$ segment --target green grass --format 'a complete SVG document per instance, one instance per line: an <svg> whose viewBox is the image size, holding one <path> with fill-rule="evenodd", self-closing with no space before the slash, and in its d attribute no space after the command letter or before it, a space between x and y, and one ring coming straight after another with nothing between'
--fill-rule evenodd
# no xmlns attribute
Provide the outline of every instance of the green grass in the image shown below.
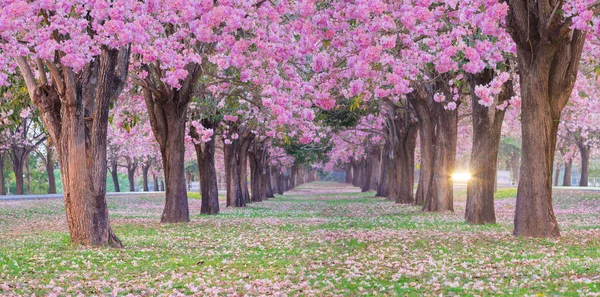
<svg viewBox="0 0 600 297"><path fill-rule="evenodd" d="M511 237L515 189L500 189L496 194L497 224L485 226L470 226L463 221L464 201L455 202L455 213L422 213L419 206L401 205L375 197L373 192L361 193L334 183L314 183L265 202L252 204L244 209L222 209L220 216L199 215L199 200L190 195L191 224L162 225L158 223L164 201L159 197L112 197L108 199L113 229L125 245L124 249L96 248L86 249L70 245L64 218L62 200L0 203L0 296L42 295L159 296L177 295L212 296L242 295L267 296L282 294L289 296L396 296L451 295L470 296L507 294L513 295L570 296L592 295L600 292L600 193L556 191L554 199L562 236L558 239L532 239Z"/></svg>

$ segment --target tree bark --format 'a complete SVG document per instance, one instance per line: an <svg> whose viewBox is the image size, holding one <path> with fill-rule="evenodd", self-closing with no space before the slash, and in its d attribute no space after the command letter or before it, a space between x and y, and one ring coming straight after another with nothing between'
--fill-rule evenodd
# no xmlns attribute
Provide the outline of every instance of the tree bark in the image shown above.
<svg viewBox="0 0 600 297"><path fill-rule="evenodd" d="M372 174L373 174L373 164L371 156L372 152L369 152L367 156L363 162L364 162L364 178L362 183L361 184L361 190L362 192L366 192L370 190L371 188L371 184L373 180Z"/></svg>
<svg viewBox="0 0 600 297"><path fill-rule="evenodd" d="M0 152L0 195L6 195L6 190L4 172L5 160L6 156L4 151Z"/></svg>
<svg viewBox="0 0 600 297"><path fill-rule="evenodd" d="M260 171L260 166L257 161L258 157L256 156L257 152L251 150L248 154L250 164L251 178L251 202L261 202L263 201L261 193L262 192L261 188L262 184L259 171Z"/></svg>
<svg viewBox="0 0 600 297"><path fill-rule="evenodd" d="M185 174L185 132L188 108L194 89L201 74L201 65L194 63L190 63L184 67L188 74L186 78L182 81L179 89L172 88L164 83L161 78L163 71L158 64L145 64L141 66L149 73L143 82L138 82L142 88L153 133L159 145L162 158L166 191L166 198L165 205L161 219L161 223L170 223L189 222L189 210Z"/></svg>
<svg viewBox="0 0 600 297"><path fill-rule="evenodd" d="M581 175L579 185L581 187L586 187L588 186L589 174L589 156L590 146L582 141L576 139L576 143L579 149L579 150L581 157Z"/></svg>
<svg viewBox="0 0 600 297"><path fill-rule="evenodd" d="M371 185L370 190L374 190L376 191L378 190L381 178L380 174L381 168L381 156L383 148L380 146L376 146L378 147L375 147L371 155L372 170L371 177Z"/></svg>
<svg viewBox="0 0 600 297"><path fill-rule="evenodd" d="M512 87L512 81L508 80L502 87L502 90L494 104L488 107L484 106L479 103L480 98L473 92L471 96L472 100L473 137L470 164L471 178L468 182L467 187L467 200L465 212L465 220L471 224L488 224L496 222L494 203L494 195L496 182L498 155L502 124L506 109L497 109L496 106L501 105L513 96ZM486 85L492 81L494 74L492 70L487 69L480 74L472 76L470 80L471 88L473 91L477 85Z"/></svg>
<svg viewBox="0 0 600 297"><path fill-rule="evenodd" d="M120 192L120 188L118 176L118 165L117 160L112 160L111 163L110 167L110 171L114 187L115 192Z"/></svg>
<svg viewBox="0 0 600 297"><path fill-rule="evenodd" d="M571 186L571 176L573 159L569 159L568 161L565 161L565 173L563 177L563 182L562 186Z"/></svg>
<svg viewBox="0 0 600 297"><path fill-rule="evenodd" d="M521 155L522 159L516 206L514 235L532 237L556 237L560 235L552 204L552 170L556 145L557 133L562 111L567 104L577 77L578 69L587 32L572 29L571 19L563 9L564 1L528 1L508 1L509 11L507 18L507 26L511 35L517 46L517 60L519 69L522 104L522 151Z"/></svg>
<svg viewBox="0 0 600 297"><path fill-rule="evenodd" d="M254 134L248 132L244 132L240 137L241 139L239 155L239 167L241 189L245 202L247 203L251 202L251 199L248 184L248 178L247 174L248 170L248 151L252 142L254 139Z"/></svg>
<svg viewBox="0 0 600 297"><path fill-rule="evenodd" d="M111 245L117 247L123 246L110 227L105 197L106 191L107 159L107 131L110 102L120 94L126 82L129 60L129 48L113 49L101 46L99 55L93 59L77 74L67 67L48 61L38 60L38 67L44 65L49 68L53 78L49 85L45 70L39 72L39 84L24 56L16 59L26 83L29 95L41 113L44 125L56 147L61 171L66 211L71 240L74 244L89 245Z"/></svg>
<svg viewBox="0 0 600 297"><path fill-rule="evenodd" d="M451 175L454 171L456 154L458 117L458 109L452 110L445 110L441 104L435 105L436 112L436 123L435 144L433 166L434 170L431 183L429 185L423 209L425 211L437 212L442 211L454 211L453 204L453 184Z"/></svg>
<svg viewBox="0 0 600 297"><path fill-rule="evenodd" d="M519 164L520 166L520 155L518 151L514 150L511 155L510 163L513 181L513 185L518 185L519 181L520 173Z"/></svg>
<svg viewBox="0 0 600 297"><path fill-rule="evenodd" d="M350 163L346 165L345 170L345 183L350 184L352 183L353 179L352 167Z"/></svg>
<svg viewBox="0 0 600 297"><path fill-rule="evenodd" d="M196 139L195 148L199 170L199 174L201 194L201 213L209 215L218 214L220 210L218 192L218 188L217 175L215 161L215 150L216 134L212 135L209 141L203 143L198 141L199 137L194 129L190 129L191 136ZM202 125L206 128L210 129L215 127L214 123L207 121L203 121Z"/></svg>
<svg viewBox="0 0 600 297"><path fill-rule="evenodd" d="M26 194L31 194L31 179L30 172L29 157L29 153L27 153L25 157L24 167L25 185Z"/></svg>
<svg viewBox="0 0 600 297"><path fill-rule="evenodd" d="M127 161L127 166L126 166L128 177L129 187L129 191L131 192L135 192L135 171L137 170L138 162L135 160L130 159L132 158L128 158Z"/></svg>
<svg viewBox="0 0 600 297"><path fill-rule="evenodd" d="M15 178L16 187L15 192L16 195L24 195L24 165L26 160L25 153L25 149L21 147L13 147L11 150L11 161Z"/></svg>
<svg viewBox="0 0 600 297"><path fill-rule="evenodd" d="M265 177L265 181L266 187L265 186L266 192L266 197L269 198L274 198L274 190L272 184L271 168L270 168L268 159L266 156L264 161L263 159L263 169L266 173L264 177ZM266 151L264 155L267 155Z"/></svg>
<svg viewBox="0 0 600 297"><path fill-rule="evenodd" d="M388 172L388 167L391 162L390 153L390 145L389 141L386 141L382 150L380 172L379 177L380 181L377 190L376 197L387 197L388 185L389 181Z"/></svg>
<svg viewBox="0 0 600 297"><path fill-rule="evenodd" d="M352 185L356 187L358 187L360 184L360 176L359 161L358 163L355 159L351 164L352 164L352 170L353 174Z"/></svg>
<svg viewBox="0 0 600 297"><path fill-rule="evenodd" d="M48 146L47 148L46 155L46 162L45 166L46 168L46 172L48 176L48 194L55 194L57 193L56 184L54 173L54 156L52 148Z"/></svg>
<svg viewBox="0 0 600 297"><path fill-rule="evenodd" d="M420 145L420 153L421 161L419 175L419 181L415 197L415 205L424 205L426 197L428 197L427 192L430 188L432 181L434 168L433 165L434 161L435 135L435 120L432 115L432 110L433 96L423 88L420 88L415 91L414 95L408 96L408 101L415 111L416 116L418 120Z"/></svg>
<svg viewBox="0 0 600 297"><path fill-rule="evenodd" d="M395 194L395 203L405 203L407 204L415 202L414 195L414 171L416 140L418 133L418 122L410 115L408 120L404 120L404 126L401 133L399 133L399 142L396 148L395 156L396 176L397 190Z"/></svg>
<svg viewBox="0 0 600 297"><path fill-rule="evenodd" d="M227 192L227 207L245 207L246 205L241 188L240 176L239 169L240 169L239 162L239 153L240 145L239 140L232 140L230 144L224 144L225 175Z"/></svg>
<svg viewBox="0 0 600 297"><path fill-rule="evenodd" d="M152 164L152 160L153 159L149 158L143 163L142 167L143 181L143 191L145 192L149 192L149 170Z"/></svg>
<svg viewBox="0 0 600 297"><path fill-rule="evenodd" d="M276 174L275 173L277 185L278 194L283 195L286 189L285 186L284 178L285 178L283 174L282 175L279 169L277 169L275 170Z"/></svg>
<svg viewBox="0 0 600 297"><path fill-rule="evenodd" d="M291 172L289 185L289 189L294 189L297 185L297 181L298 165L294 164L291 169Z"/></svg>

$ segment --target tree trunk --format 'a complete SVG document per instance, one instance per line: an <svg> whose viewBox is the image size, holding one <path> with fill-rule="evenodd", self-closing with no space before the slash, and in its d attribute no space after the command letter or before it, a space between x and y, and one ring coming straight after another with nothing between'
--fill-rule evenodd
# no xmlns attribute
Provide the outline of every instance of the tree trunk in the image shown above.
<svg viewBox="0 0 600 297"><path fill-rule="evenodd" d="M245 207L246 205L243 194L241 188L240 177L239 168L240 170L239 161L239 153L240 145L239 140L232 140L231 144L224 144L224 153L225 169L227 193L227 207Z"/></svg>
<svg viewBox="0 0 600 297"><path fill-rule="evenodd" d="M352 183L353 179L353 175L352 168L351 164L347 164L345 170L345 183L350 184Z"/></svg>
<svg viewBox="0 0 600 297"><path fill-rule="evenodd" d="M185 66L188 75L181 82L181 87L177 89L169 87L164 84L161 75L164 71L156 64L145 64L141 66L149 73L141 84L152 130L160 148L163 163L163 167L166 190L165 194L166 198L165 205L161 219L161 223L170 223L189 222L189 210L185 174L185 134L188 106L201 73L201 66L195 63L191 63Z"/></svg>
<svg viewBox="0 0 600 297"><path fill-rule="evenodd" d="M16 189L15 192L16 195L24 195L24 173L23 168L24 170L25 157L23 153L21 153L21 148L17 149L12 149L12 162L13 172L15 176Z"/></svg>
<svg viewBox="0 0 600 297"><path fill-rule="evenodd" d="M48 176L48 194L55 194L57 193L56 184L54 173L54 161L53 152L51 148L52 147L47 147L46 158L46 162L45 166L46 168L46 172Z"/></svg>
<svg viewBox="0 0 600 297"><path fill-rule="evenodd" d="M515 150L511 155L510 163L513 181L513 185L518 185L519 181L520 171L519 167L520 163L520 156L519 152Z"/></svg>
<svg viewBox="0 0 600 297"><path fill-rule="evenodd" d="M166 144L161 151L165 176L166 199L165 206L161 219L161 223L168 223L189 222L189 210L187 193L185 175L185 158L184 154L185 148L185 126L186 118L184 113L177 116L168 117L167 125L170 129L167 138Z"/></svg>
<svg viewBox="0 0 600 297"><path fill-rule="evenodd" d="M356 161L352 161L352 169L353 175L352 184L353 186L358 187L360 184L360 175L359 162Z"/></svg>
<svg viewBox="0 0 600 297"><path fill-rule="evenodd" d="M581 176L579 184L580 187L587 187L588 185L589 173L589 156L590 146L581 141L576 141L576 143L579 149L579 151L581 155Z"/></svg>
<svg viewBox="0 0 600 297"><path fill-rule="evenodd" d="M283 195L286 189L285 186L284 179L284 175L282 174L281 173L279 169L276 169L276 178L278 194Z"/></svg>
<svg viewBox="0 0 600 297"><path fill-rule="evenodd" d="M254 138L254 134L246 132L240 137L241 139L239 155L239 167L241 189L245 202L247 203L251 202L250 191L249 193L247 170L248 172L248 151L251 144Z"/></svg>
<svg viewBox="0 0 600 297"><path fill-rule="evenodd" d="M506 109L497 109L496 106L501 105L513 96L512 87L512 81L508 80L502 87L503 88L497 99L498 102L488 107L484 106L479 103L480 98L474 93L471 95L472 99L473 137L470 164L471 178L468 182L467 187L467 199L465 213L465 218L468 223L473 224L487 224L496 222L494 203L494 195L496 182L498 155L502 124ZM471 89L474 90L477 85L486 85L492 81L494 74L492 70L485 70L482 74L476 75L470 79Z"/></svg>
<svg viewBox="0 0 600 297"><path fill-rule="evenodd" d="M120 192L120 188L118 176L118 164L116 160L112 160L114 161L111 161L111 169L110 171L114 187L115 192Z"/></svg>
<svg viewBox="0 0 600 297"><path fill-rule="evenodd" d="M149 170L151 165L151 161L149 160L147 160L142 167L143 181L143 191L145 192L149 192Z"/></svg>
<svg viewBox="0 0 600 297"><path fill-rule="evenodd" d="M277 171L274 167L270 166L269 169L269 174L270 178L269 180L273 195L273 199L275 194L279 193L278 184L277 179L278 181L278 176Z"/></svg>
<svg viewBox="0 0 600 297"><path fill-rule="evenodd" d="M263 167L266 173L265 175L265 179L266 187L265 186L266 192L266 197L269 198L274 198L274 191L272 185L272 181L271 170L269 164L268 158L265 158L265 160L263 160Z"/></svg>
<svg viewBox="0 0 600 297"><path fill-rule="evenodd" d="M371 176L371 180L370 184L371 184L370 190L374 190L377 191L379 187L381 176L380 177L381 165L381 161L382 147L377 145L371 155L372 171Z"/></svg>
<svg viewBox="0 0 600 297"><path fill-rule="evenodd" d="M29 156L29 152L27 152L25 156L24 165L25 186L26 194L31 194L31 182L30 173Z"/></svg>
<svg viewBox="0 0 600 297"><path fill-rule="evenodd" d="M420 155L421 161L419 175L419 181L415 197L415 204L420 205L424 205L425 200L428 195L427 191L430 189L430 185L432 182L434 167L433 168L434 159L435 137L435 120L432 116L431 107L434 98L426 90L418 89L414 95L415 96L408 96L409 102L414 109L418 120L420 145Z"/></svg>
<svg viewBox="0 0 600 297"><path fill-rule="evenodd" d="M132 161L128 160L127 169L128 178L129 186L129 191L131 192L135 192L135 172L137 169L137 161Z"/></svg>
<svg viewBox="0 0 600 297"><path fill-rule="evenodd" d="M391 144L387 140L382 151L381 158L381 162L379 178L380 180L377 190L376 197L387 197L388 185L389 181L388 180L388 166L392 161L390 157L390 148Z"/></svg>
<svg viewBox="0 0 600 297"><path fill-rule="evenodd" d="M159 185L158 178L156 174L153 174L153 191L159 191Z"/></svg>
<svg viewBox="0 0 600 297"><path fill-rule="evenodd" d="M569 188L572 184L571 183L571 176L572 166L573 160L571 159L567 160L569 161L565 161L565 173L563 177L563 182L562 186L569 186Z"/></svg>
<svg viewBox="0 0 600 297"><path fill-rule="evenodd" d="M418 122L410 115L408 120L404 120L403 126L399 135L399 142L396 148L395 156L396 176L397 190L395 194L395 203L405 203L407 204L415 202L414 195L414 167L416 140L418 132Z"/></svg>
<svg viewBox="0 0 600 297"><path fill-rule="evenodd" d="M298 165L294 164L291 169L291 172L289 186L290 189L294 189L297 185L297 181Z"/></svg>
<svg viewBox="0 0 600 297"><path fill-rule="evenodd" d="M74 244L89 245L111 245L117 247L123 246L110 227L105 195L106 191L107 161L107 131L110 105L110 101L118 97L126 82L129 59L129 48L113 49L101 47L99 55L92 60L76 75L70 68L48 62L46 64L61 68L61 73L53 72L52 84L49 84L44 71L39 72L40 85L37 81L24 57L17 59L21 73L26 82L30 97L40 111L44 125L57 149L62 179L66 213L71 240ZM45 63L41 60L38 65Z"/></svg>
<svg viewBox="0 0 600 297"><path fill-rule="evenodd" d="M571 29L571 20L563 9L564 1L508 1L509 11L506 22L512 38L516 44L522 103L521 113L522 133L522 158L516 206L514 235L532 237L560 237L558 225L553 211L552 200L552 173L558 128L562 111L568 102L577 77L579 64L586 37L586 32Z"/></svg>
<svg viewBox="0 0 600 297"><path fill-rule="evenodd" d="M165 191L165 186L163 178L161 178L160 181L160 191Z"/></svg>
<svg viewBox="0 0 600 297"><path fill-rule="evenodd" d="M366 192L370 190L371 188L372 177L373 169L373 164L372 160L370 156L372 152L369 152L367 156L363 162L364 166L364 178L362 183L361 184L361 190L362 192Z"/></svg>
<svg viewBox="0 0 600 297"><path fill-rule="evenodd" d="M451 176L454 170L455 166L457 139L458 113L458 109L452 110L445 110L441 104L437 104L435 108L437 112L436 117L436 125L435 144L433 166L434 170L431 183L430 183L423 209L425 211L439 212L440 211L453 211L453 184Z"/></svg>
<svg viewBox="0 0 600 297"><path fill-rule="evenodd" d="M554 179L554 186L558 186L559 184L559 179L562 166L563 165L559 162L557 162L556 165L556 169Z"/></svg>
<svg viewBox="0 0 600 297"><path fill-rule="evenodd" d="M204 143L198 142L195 143L195 148L199 170L199 174L201 194L201 213L209 215L218 214L220 210L219 204L217 175L215 161L215 149L216 135L212 134L210 140ZM214 124L209 121L203 121L202 125L206 128L214 128ZM198 136L195 130L191 129L191 135L198 141Z"/></svg>
<svg viewBox="0 0 600 297"><path fill-rule="evenodd" d="M261 187L262 183L261 182L259 170L259 165L257 161L256 151L252 151L248 153L250 165L251 177L251 202L262 202Z"/></svg>
<svg viewBox="0 0 600 297"><path fill-rule="evenodd" d="M4 173L5 159L5 152L0 152L0 195L6 195L6 190Z"/></svg>

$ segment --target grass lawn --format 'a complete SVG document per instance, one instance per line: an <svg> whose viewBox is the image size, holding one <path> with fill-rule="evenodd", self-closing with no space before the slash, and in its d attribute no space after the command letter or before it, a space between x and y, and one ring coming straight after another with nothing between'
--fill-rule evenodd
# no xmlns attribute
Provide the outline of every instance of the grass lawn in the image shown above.
<svg viewBox="0 0 600 297"><path fill-rule="evenodd" d="M373 197L374 193L362 193L346 185L331 183L312 183L263 203L255 203L244 209L224 209L219 216L199 216L200 200L190 198L191 224L162 225L158 224L164 201L158 197L108 197L112 226L126 247L122 249L97 248L85 249L70 245L61 200L0 202L0 296L224 296L420 296L427 295L486 296L499 294L541 296L600 296L600 192L555 190L555 209L562 233L559 239L536 239L516 238L511 236L516 190L502 188L497 194L496 209L498 224L487 226L471 226L463 223L465 201L455 201L455 213L434 214L421 212L419 207L397 204Z"/></svg>

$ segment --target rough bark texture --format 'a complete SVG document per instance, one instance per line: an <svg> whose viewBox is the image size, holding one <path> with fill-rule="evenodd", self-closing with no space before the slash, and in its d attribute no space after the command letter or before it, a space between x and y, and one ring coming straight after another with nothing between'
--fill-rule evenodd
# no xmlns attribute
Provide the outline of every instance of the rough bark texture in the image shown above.
<svg viewBox="0 0 600 297"><path fill-rule="evenodd" d="M433 168L435 168L429 188L427 197L425 197L424 211L453 211L453 183L451 175L454 171L455 165L457 138L458 114L458 109L452 110L444 110L443 106L439 105L435 105L437 110L436 117L436 139Z"/></svg>
<svg viewBox="0 0 600 297"><path fill-rule="evenodd" d="M409 107L407 102L402 102L405 108L399 109L394 106L390 106L393 110L386 119L385 131L387 142L384 151L384 162L388 163L385 175L387 178L387 200L395 201L397 203L414 203L414 195L413 191L414 183L414 156L416 144L416 139L418 131L418 122L413 109Z"/></svg>
<svg viewBox="0 0 600 297"><path fill-rule="evenodd" d="M576 139L576 144L579 150L581 157L581 175L579 185L581 187L588 187L589 173L590 146L583 141L579 139Z"/></svg>
<svg viewBox="0 0 600 297"><path fill-rule="evenodd" d="M432 181L433 173L435 138L435 119L432 112L433 96L422 87L416 90L414 94L408 98L410 104L415 111L416 116L418 120L420 145L420 153L421 161L419 175L419 181L415 197L415 204L420 205L424 205L425 200Z"/></svg>
<svg viewBox="0 0 600 297"><path fill-rule="evenodd" d="M266 152L265 153L266 156L264 161L263 162L263 169L266 173L265 172L266 196L268 198L275 198L274 193L275 193L272 185L272 181L271 170L268 164L269 164L268 156Z"/></svg>
<svg viewBox="0 0 600 297"><path fill-rule="evenodd" d="M66 211L71 240L74 244L89 245L110 245L118 247L123 246L110 227L105 197L106 191L107 159L107 130L110 101L118 96L122 90L126 81L129 58L129 48L113 49L102 47L99 55L92 60L77 74L67 67L47 61L38 61L38 65L45 65L50 71L52 78L51 85L43 70L38 83L25 58L17 59L21 73L25 80L31 98L40 111L46 129L56 147L61 171Z"/></svg>
<svg viewBox="0 0 600 297"><path fill-rule="evenodd" d="M365 162L364 171L364 179L361 185L361 191L364 192L371 190L373 181L374 161L372 155L373 155L372 148L370 152L368 152L367 157L364 162Z"/></svg>
<svg viewBox="0 0 600 297"><path fill-rule="evenodd" d="M571 186L571 176L573 159L569 159L568 161L565 161L565 172L563 176L563 182L562 186Z"/></svg>
<svg viewBox="0 0 600 297"><path fill-rule="evenodd" d="M166 189L166 198L165 205L161 219L161 223L176 223L189 221L189 210L185 174L185 161L184 157L185 145L185 131L188 107L201 72L201 65L190 62L185 68L189 75L181 83L181 87L177 89L168 86L161 80L163 71L158 64L143 65L144 69L148 72L148 76L142 81L136 81L142 86L149 119L153 133L159 145L162 158Z"/></svg>
<svg viewBox="0 0 600 297"><path fill-rule="evenodd" d="M195 148L199 170L199 174L201 194L201 214L218 214L220 210L219 208L218 191L217 175L215 161L215 149L216 135L212 134L210 140L204 143L200 142L195 142ZM212 128L216 125L209 121L203 121L202 123L205 128ZM191 128L190 131L192 137L198 140L198 136L195 130Z"/></svg>
<svg viewBox="0 0 600 297"><path fill-rule="evenodd" d="M115 192L120 192L120 188L118 176L118 164L116 160L112 160L110 166L110 171L112 179L114 186Z"/></svg>
<svg viewBox="0 0 600 297"><path fill-rule="evenodd" d="M254 134L246 132L241 135L241 141L239 155L239 164L240 168L239 169L240 177L241 189L245 202L247 203L251 202L251 199L248 184L248 178L247 174L248 170L248 151L254 139Z"/></svg>
<svg viewBox="0 0 600 297"><path fill-rule="evenodd" d="M388 167L391 162L390 154L391 146L387 139L382 150L381 159L381 164L379 178L380 178L380 182L378 186L376 196L379 197L387 197L389 180L388 173Z"/></svg>
<svg viewBox="0 0 600 297"><path fill-rule="evenodd" d="M29 158L29 154L27 154L25 158L24 170L25 182L25 193L27 194L31 194L31 188L30 169Z"/></svg>
<svg viewBox="0 0 600 297"><path fill-rule="evenodd" d="M518 150L513 150L510 161L510 170L512 174L512 181L514 185L518 185L519 181L520 173L520 154Z"/></svg>
<svg viewBox="0 0 600 297"><path fill-rule="evenodd" d="M246 205L241 188L239 168L239 155L240 145L239 140L232 140L231 144L224 144L225 177L226 181L227 199L227 207L245 207Z"/></svg>
<svg viewBox="0 0 600 297"><path fill-rule="evenodd" d="M566 17L562 6L565 1L555 1L517 0L508 2L509 8L507 19L507 26L511 35L517 46L517 60L519 69L522 104L522 159L516 206L514 235L532 237L556 237L560 235L552 204L552 170L558 127L563 109L568 101L576 79L586 32L571 29L571 18Z"/></svg>
<svg viewBox="0 0 600 297"><path fill-rule="evenodd" d="M467 200L465 214L466 221L471 224L481 224L496 223L494 204L494 195L496 184L498 154L500 141L502 124L506 109L497 109L495 105L501 105L513 96L512 87L512 81L508 80L503 86L502 90L494 104L488 107L484 106L479 103L480 98L473 92L471 96L472 98L472 118L473 136L471 157L469 166L471 175L472 176L467 185ZM481 73L470 77L471 90L474 90L476 85L485 85L491 82L494 75L493 71L488 69Z"/></svg>
<svg viewBox="0 0 600 297"><path fill-rule="evenodd" d="M57 193L56 184L54 173L54 155L53 151L51 147L47 147L46 152L46 156L45 160L46 160L45 166L46 172L48 176L48 194L55 194Z"/></svg>
<svg viewBox="0 0 600 297"><path fill-rule="evenodd" d="M148 157L142 166L143 184L143 191L148 192L149 190L149 170L153 163L153 159L150 157Z"/></svg>
<svg viewBox="0 0 600 297"><path fill-rule="evenodd" d="M126 166L128 178L129 187L129 191L131 192L135 192L135 173L137 169L138 165L138 161L128 157L127 160L127 164Z"/></svg>
<svg viewBox="0 0 600 297"><path fill-rule="evenodd" d="M0 195L6 195L5 179L4 174L5 159L6 157L5 152L0 152Z"/></svg>
<svg viewBox="0 0 600 297"><path fill-rule="evenodd" d="M16 186L15 193L16 195L20 195L24 194L24 173L25 155L18 153L14 150L12 150L11 153L12 158L11 159L12 166L15 177L15 182Z"/></svg>
<svg viewBox="0 0 600 297"><path fill-rule="evenodd" d="M250 163L251 179L251 202L261 202L264 200L263 193L263 187L265 186L262 171L261 161L262 153L262 143L254 143L252 150L248 152L249 159Z"/></svg>
<svg viewBox="0 0 600 297"><path fill-rule="evenodd" d="M395 203L415 203L413 190L414 186L414 176L416 139L418 132L418 126L417 121L411 118L406 121L401 133L399 133L399 142L395 149L395 156L396 176L397 190L395 194Z"/></svg>

